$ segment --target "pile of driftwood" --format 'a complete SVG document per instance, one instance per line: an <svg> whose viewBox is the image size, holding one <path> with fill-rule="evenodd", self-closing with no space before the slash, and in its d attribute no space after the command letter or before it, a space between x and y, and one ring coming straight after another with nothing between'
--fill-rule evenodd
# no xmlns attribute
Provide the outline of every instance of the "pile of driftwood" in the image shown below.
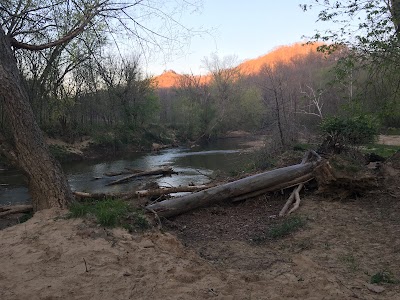
<svg viewBox="0 0 400 300"><path fill-rule="evenodd" d="M175 193L190 192L190 194L161 201L162 202L154 202L146 206L146 210L155 214L159 217L169 217L184 213L197 208L209 205L228 199L235 201L239 201L258 196L273 191L277 191L289 188L294 188L292 193L283 207L279 215L282 216L289 214L296 210L300 204L300 192L305 183L315 178L320 182L334 180L328 161L324 160L314 151L308 151L300 164L277 169L254 175L235 181L215 186L208 185L194 186L183 186L142 190L123 193L109 194L111 193L92 193L74 192L75 196L78 201L85 198L99 199L110 198L116 198L127 200L135 198L165 195ZM156 170L139 172L134 170L123 171L132 173L127 176L109 183L108 185L120 184L141 176L167 175L176 174L172 168L164 168ZM110 176L126 174L120 173L104 174ZM5 213L4 208L0 208L0 212ZM13 209L7 209L11 212Z"/></svg>

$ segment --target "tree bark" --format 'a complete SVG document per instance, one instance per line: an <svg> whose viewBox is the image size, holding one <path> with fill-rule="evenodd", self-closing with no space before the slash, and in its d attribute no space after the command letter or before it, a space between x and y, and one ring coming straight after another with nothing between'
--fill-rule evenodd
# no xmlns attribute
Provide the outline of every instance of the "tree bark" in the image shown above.
<svg viewBox="0 0 400 300"><path fill-rule="evenodd" d="M308 175L312 174L319 161L314 162L303 163L262 173L248 177L232 182L181 197L162 201L145 207L150 211L155 212L161 217L168 217L180 214L193 209L204 206L224 200L255 192L261 190L272 190L276 186L281 187L285 182L293 183L298 178L311 178Z"/></svg>
<svg viewBox="0 0 400 300"><path fill-rule="evenodd" d="M0 26L0 99L3 103L8 126L12 137L9 144L17 161L18 166L24 173L28 180L28 185L34 211L55 207L65 208L73 199L67 180L59 164L51 155L46 144L42 133L38 125L35 120L34 115L29 103L29 99L22 81L15 58L12 51L10 41Z"/></svg>

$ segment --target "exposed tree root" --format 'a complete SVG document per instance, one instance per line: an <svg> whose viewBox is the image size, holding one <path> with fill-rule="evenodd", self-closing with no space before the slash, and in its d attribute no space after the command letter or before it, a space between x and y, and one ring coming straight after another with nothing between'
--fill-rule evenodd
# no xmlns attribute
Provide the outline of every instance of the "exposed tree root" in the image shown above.
<svg viewBox="0 0 400 300"><path fill-rule="evenodd" d="M0 217L3 217L12 214L23 213L27 213L33 211L33 206L31 205L16 205L12 206L0 206Z"/></svg>

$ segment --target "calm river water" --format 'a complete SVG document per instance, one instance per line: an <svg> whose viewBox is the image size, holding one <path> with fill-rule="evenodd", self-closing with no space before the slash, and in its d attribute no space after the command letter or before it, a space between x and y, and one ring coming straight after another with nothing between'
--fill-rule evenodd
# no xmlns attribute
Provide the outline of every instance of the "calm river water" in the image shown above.
<svg viewBox="0 0 400 300"><path fill-rule="evenodd" d="M62 166L68 177L69 183L73 191L96 192L122 192L140 188L148 182L156 182L161 186L175 186L193 184L197 185L207 183L215 172L230 172L236 170L249 161L248 155L242 151L246 148L245 143L251 139L233 138L219 140L204 146L191 149L185 148L177 148L167 149L157 153L135 153L105 160L94 160L69 163ZM0 174L0 205L24 203L31 201L23 178L18 171L2 170ZM104 173L121 171L127 168L146 170L162 167L163 166L171 167L180 174L167 177L156 177L140 178L125 184L110 186L106 186L106 184L123 176L113 177L104 176ZM96 180L93 178L101 178Z"/></svg>

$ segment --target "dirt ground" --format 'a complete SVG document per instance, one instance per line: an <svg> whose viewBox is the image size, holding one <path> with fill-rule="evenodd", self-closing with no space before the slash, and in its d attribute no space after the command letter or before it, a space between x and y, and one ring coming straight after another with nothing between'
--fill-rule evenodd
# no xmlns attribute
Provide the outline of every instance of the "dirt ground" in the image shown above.
<svg viewBox="0 0 400 300"><path fill-rule="evenodd" d="M121 229L105 229L88 220L66 218L67 211L48 210L36 213L34 217L26 222L0 231L0 299L97 299L317 299L367 299L400 299L400 153L376 171L378 176L382 178L382 187L342 201L332 201L333 195L319 195L310 187L301 193L302 205L295 215L305 220L305 226L283 238L265 238L265 233L274 226L281 224L286 220L276 217L288 194L276 193L234 204L227 202L211 207L196 210L163 222L163 229L131 234ZM371 284L371 277L378 274L388 274L386 282Z"/></svg>

